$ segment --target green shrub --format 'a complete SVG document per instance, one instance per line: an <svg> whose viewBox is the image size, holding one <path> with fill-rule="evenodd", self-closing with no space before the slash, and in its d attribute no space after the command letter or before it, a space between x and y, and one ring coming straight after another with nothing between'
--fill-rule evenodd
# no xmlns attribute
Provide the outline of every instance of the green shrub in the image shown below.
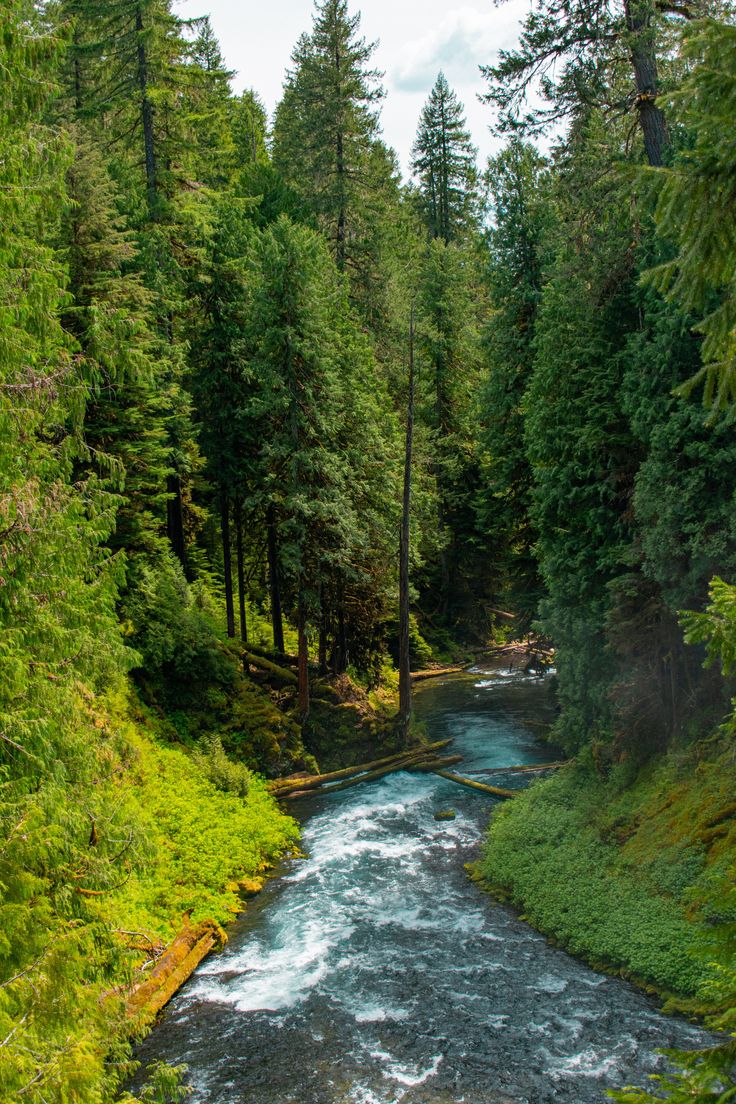
<svg viewBox="0 0 736 1104"><path fill-rule="evenodd" d="M687 841L673 841L665 856L653 851L642 863L625 843L616 843L616 828L624 839L635 829L626 824L621 809L628 800L633 806L636 800L622 795L584 768L574 768L535 785L495 815L478 870L486 881L505 892L533 925L557 940L563 947L603 968L626 973L664 993L686 1000L703 995L714 970L698 953L704 939L705 925L688 917L686 891L704 870L703 852Z"/></svg>

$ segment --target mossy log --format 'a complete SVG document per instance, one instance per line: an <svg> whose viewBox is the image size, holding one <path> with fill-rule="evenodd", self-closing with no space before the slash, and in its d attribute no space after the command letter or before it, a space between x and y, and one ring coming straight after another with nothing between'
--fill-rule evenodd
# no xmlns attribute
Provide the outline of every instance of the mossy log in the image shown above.
<svg viewBox="0 0 736 1104"><path fill-rule="evenodd" d="M433 668L411 672L411 678L412 682L417 682L456 673L460 673L467 669L464 665L441 668Z"/></svg>
<svg viewBox="0 0 736 1104"><path fill-rule="evenodd" d="M220 927L211 920L194 927L187 924L160 957L150 971L132 986L126 998L125 1009L129 1017L146 1021L152 1020L191 975L203 959L216 947L224 944L226 936Z"/></svg>
<svg viewBox="0 0 736 1104"><path fill-rule="evenodd" d="M265 658L250 651L245 651L243 654L244 661L288 685L297 686L298 682L297 675L292 671L280 666Z"/></svg>
<svg viewBox="0 0 736 1104"><path fill-rule="evenodd" d="M569 765L569 761L561 761L544 764L510 766L506 767L486 768L488 773L531 773L559 769Z"/></svg>
<svg viewBox="0 0 736 1104"><path fill-rule="evenodd" d="M432 772L439 776L456 783L488 794L497 797L508 799L517 797L517 792L477 782L471 779L443 769L437 769Z"/></svg>
<svg viewBox="0 0 736 1104"><path fill-rule="evenodd" d="M394 764L394 769L401 769L404 762L426 756L428 753L435 752L449 745L452 741L448 739L410 749L367 763L360 764L323 774L297 778L276 780L268 785L273 796L279 798L288 795L290 791L306 791L316 789L322 786Z"/></svg>
<svg viewBox="0 0 736 1104"><path fill-rule="evenodd" d="M420 760L415 764L409 766L408 769L413 772L424 773L430 773L435 772L439 769L443 769L457 764L463 760L463 755L454 755L452 756L433 758L427 761Z"/></svg>

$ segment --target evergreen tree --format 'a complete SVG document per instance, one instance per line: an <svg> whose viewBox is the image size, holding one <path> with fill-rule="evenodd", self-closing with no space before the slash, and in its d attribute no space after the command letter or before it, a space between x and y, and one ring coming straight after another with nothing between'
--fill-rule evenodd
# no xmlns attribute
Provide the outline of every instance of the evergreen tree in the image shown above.
<svg viewBox="0 0 736 1104"><path fill-rule="evenodd" d="M476 188L476 151L467 128L462 105L441 71L421 114L417 134L412 150L412 171L418 182L420 209L431 238L440 238L447 244L461 236L474 223L477 205Z"/></svg>
<svg viewBox="0 0 736 1104"><path fill-rule="evenodd" d="M472 254L436 238L430 244L419 275L419 294L417 302L417 344L422 356L424 382L418 411L430 434L430 467L435 485L435 522L433 540L439 562L437 574L429 573L434 605L442 618L446 617L453 603L459 600L457 574L462 565L463 542L473 535L474 525L472 498L477 473L471 424L472 400L477 385L479 361L477 310L473 300L476 289L473 285L474 268Z"/></svg>
<svg viewBox="0 0 736 1104"><path fill-rule="evenodd" d="M39 121L49 109L60 46L31 3L10 0L0 12L0 219L4 228L0 248L0 710L0 883L0 986L0 1097L38 1104L73 1093L81 1099L96 1096L105 1080L103 1039L113 1014L102 1007L112 947L90 908L90 897L113 883L138 850L123 802L112 795L105 759L110 750L108 739L94 728L88 696L117 681L126 664L114 609L119 564L100 548L113 526L115 502L94 477L74 479L73 466L88 387L58 319L68 296L55 243L71 151L56 131ZM120 838L131 838L127 858L120 856Z"/></svg>
<svg viewBox="0 0 736 1104"><path fill-rule="evenodd" d="M524 394L533 370L536 319L543 288L548 235L552 222L551 207L543 192L545 163L532 146L513 139L489 164L487 179L490 195L491 229L488 236L490 259L488 274L491 316L484 329L483 344L486 371L479 395L480 444L482 451L481 483L476 498L479 527L494 550L494 566L499 575L500 591L508 593L508 603L529 618L540 598L540 584L532 549L535 537L530 522L532 476L524 445Z"/></svg>
<svg viewBox="0 0 736 1104"><path fill-rule="evenodd" d="M736 27L711 20L696 26L686 40L684 54L693 66L675 97L678 116L692 140L678 155L674 166L651 179L659 194L655 216L660 233L676 245L676 255L650 272L650 281L688 312L706 315L697 327L703 335L703 367L692 383L704 382L705 403L721 407L736 401L736 235L732 214L736 200L736 162L733 151L732 122L736 108Z"/></svg>
<svg viewBox="0 0 736 1104"><path fill-rule="evenodd" d="M658 69L658 49L669 27L691 17L699 8L682 5L676 0L606 0L602 4L584 0L544 0L526 15L518 48L500 52L498 64L482 68L490 86L486 99L501 111L501 125L507 129L542 130L564 117L571 117L592 107L635 110L649 165L662 165L670 141L664 112L658 101L661 91ZM524 116L520 114L532 93L539 93L549 107L531 107Z"/></svg>
<svg viewBox="0 0 736 1104"><path fill-rule="evenodd" d="M360 15L349 16L347 0L325 0L317 6L312 32L301 37L293 53L282 101L277 110L274 134L274 166L302 194L317 217L319 225L329 241L339 271L348 271L355 280L366 267L366 253L369 248L370 200L381 184L376 180L372 154L379 133L376 107L384 93L378 84L379 74L368 68L375 47L358 37Z"/></svg>

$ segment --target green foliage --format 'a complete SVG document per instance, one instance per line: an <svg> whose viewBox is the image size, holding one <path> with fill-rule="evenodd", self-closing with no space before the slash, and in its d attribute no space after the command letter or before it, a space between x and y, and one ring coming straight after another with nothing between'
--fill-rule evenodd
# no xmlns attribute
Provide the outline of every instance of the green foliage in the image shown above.
<svg viewBox="0 0 736 1104"><path fill-rule="evenodd" d="M728 1045L710 1050L690 1052L665 1052L669 1058L682 1068L683 1072L653 1075L652 1079L655 1084L653 1092L630 1087L621 1091L609 1093L610 1098L622 1104L660 1104L664 1099L673 1104L727 1104L736 1098L736 1085L733 1078L736 1055L736 1044Z"/></svg>
<svg viewBox="0 0 736 1104"><path fill-rule="evenodd" d="M280 812L261 779L244 771L235 763L226 762L222 748L216 740L190 754L181 748L155 742L147 731L131 727L123 718L119 720L132 752L128 772L151 851L145 866L134 871L124 885L100 903L100 915L117 928L144 932L158 939L168 939L177 933L183 914L190 914L194 923L211 918L224 926L242 907L237 881L259 875L296 841L298 834L296 823Z"/></svg>
<svg viewBox="0 0 736 1104"><path fill-rule="evenodd" d="M443 240L446 244L462 236L475 225L477 213L477 188L476 152L467 129L462 106L455 93L450 89L444 74L440 72L421 114L417 133L412 152L412 171L418 182L418 204L430 237Z"/></svg>
<svg viewBox="0 0 736 1104"><path fill-rule="evenodd" d="M201 739L192 755L193 761L200 773L217 788L228 793L233 793L243 799L247 798L251 781L251 773L242 763L231 760L224 751L221 738L215 734Z"/></svg>
<svg viewBox="0 0 736 1104"><path fill-rule="evenodd" d="M122 606L129 641L140 655L140 664L149 679L165 687L167 693L174 701L201 693L205 685L225 679L232 662L222 653L216 630L217 609L203 584L193 587L187 584L180 565L171 554L161 558L154 565L140 564L134 586Z"/></svg>
<svg viewBox="0 0 736 1104"><path fill-rule="evenodd" d="M688 312L703 315L696 328L703 336L703 365L687 385L687 393L703 382L706 406L726 407L736 399L736 237L733 214L736 201L736 165L732 137L732 124L736 108L736 27L711 19L694 24L686 35L683 55L691 68L673 98L677 117L690 138L671 167L652 173L657 196L655 216L659 232L675 245L675 256L647 273L646 279Z"/></svg>
<svg viewBox="0 0 736 1104"><path fill-rule="evenodd" d="M614 781L598 780L589 768L578 767L533 787L495 814L484 854L478 868L490 885L502 888L535 927L554 937L565 948L608 970L621 972L681 1001L698 997L704 1002L715 968L699 953L708 933L707 921L696 923L687 915L691 904L690 888L700 882L703 897L704 860L693 822L707 784L718 788L726 760L725 756L712 766L707 782L702 776L696 784L686 776L676 799L696 808L681 811L677 831L673 831L662 796L662 787L676 788L665 770L657 779L643 777L635 788L620 790ZM638 818L647 811L651 821L648 831L637 837ZM669 852L663 851L663 840L668 840Z"/></svg>
<svg viewBox="0 0 736 1104"><path fill-rule="evenodd" d="M719 663L725 676L732 676L736 671L736 587L725 582L716 576L711 583L709 593L709 603L703 613L691 612L683 614L683 622L687 642L693 644L706 644L707 660L708 664Z"/></svg>
<svg viewBox="0 0 736 1104"><path fill-rule="evenodd" d="M481 449L480 484L475 491L479 530L495 549L495 569L501 577L501 588L528 618L535 610L540 594L540 583L533 553L534 533L530 523L532 477L524 441L524 395L533 370L535 325L542 292L544 259L548 248L544 238L552 223L551 206L544 194L544 163L533 147L514 140L489 164L486 179L489 190L492 225L489 235L490 259L488 278L492 312L482 334L485 370L478 397L479 438Z"/></svg>

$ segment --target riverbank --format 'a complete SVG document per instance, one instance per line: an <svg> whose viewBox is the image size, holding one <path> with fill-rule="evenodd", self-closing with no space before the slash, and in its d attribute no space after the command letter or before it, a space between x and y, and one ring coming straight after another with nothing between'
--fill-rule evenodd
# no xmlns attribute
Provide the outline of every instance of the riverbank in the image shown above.
<svg viewBox="0 0 736 1104"><path fill-rule="evenodd" d="M735 901L729 894L736 854L736 761L731 743L717 741L675 750L635 774L623 764L604 778L590 762L581 762L534 784L513 803L495 812L480 861L473 868L474 876L495 894L520 909L525 920L562 947L599 969L631 979L665 1001L667 1009L718 1019L726 1010L720 967L725 961L725 948L718 943L719 934L736 919Z"/></svg>
<svg viewBox="0 0 736 1104"><path fill-rule="evenodd" d="M460 1099L537 1104L599 1104L607 1089L655 1071L659 1047L708 1045L709 1036L685 1023L660 1014L643 995L550 946L506 907L494 905L465 877L464 865L475 853L492 805L488 797L433 775L400 773L325 798L304 799L303 847L308 856L269 883L255 906L233 925L224 951L209 958L174 999L136 1055L142 1063L187 1064L193 1104L232 1104L247 1097L251 1104L323 1104L324 1100L411 1104ZM503 667L428 680L416 688L416 715L431 739L450 739L472 777L523 785L520 776L502 774L508 764L542 765L552 754L536 735L553 716L545 682ZM437 821L437 812L451 810L454 818Z"/></svg>
<svg viewBox="0 0 736 1104"><path fill-rule="evenodd" d="M84 950L87 960L86 975L78 981L70 976L63 998L74 1013L75 1031L53 1076L65 1084L79 1067L84 1072L84 1099L111 1099L130 1073L129 1041L149 1029L156 1014L208 952L228 939L224 929L247 908L246 901L259 891L279 859L294 850L300 829L269 794L265 780L226 757L218 740L191 748L169 742L170 724L142 705L132 689L122 686L105 697L84 696L84 716L97 741L97 786L104 791L106 816L88 823L88 870L70 872L68 893L76 891L75 921L64 938ZM96 880L95 852L113 847L116 853L114 882L107 885Z"/></svg>

